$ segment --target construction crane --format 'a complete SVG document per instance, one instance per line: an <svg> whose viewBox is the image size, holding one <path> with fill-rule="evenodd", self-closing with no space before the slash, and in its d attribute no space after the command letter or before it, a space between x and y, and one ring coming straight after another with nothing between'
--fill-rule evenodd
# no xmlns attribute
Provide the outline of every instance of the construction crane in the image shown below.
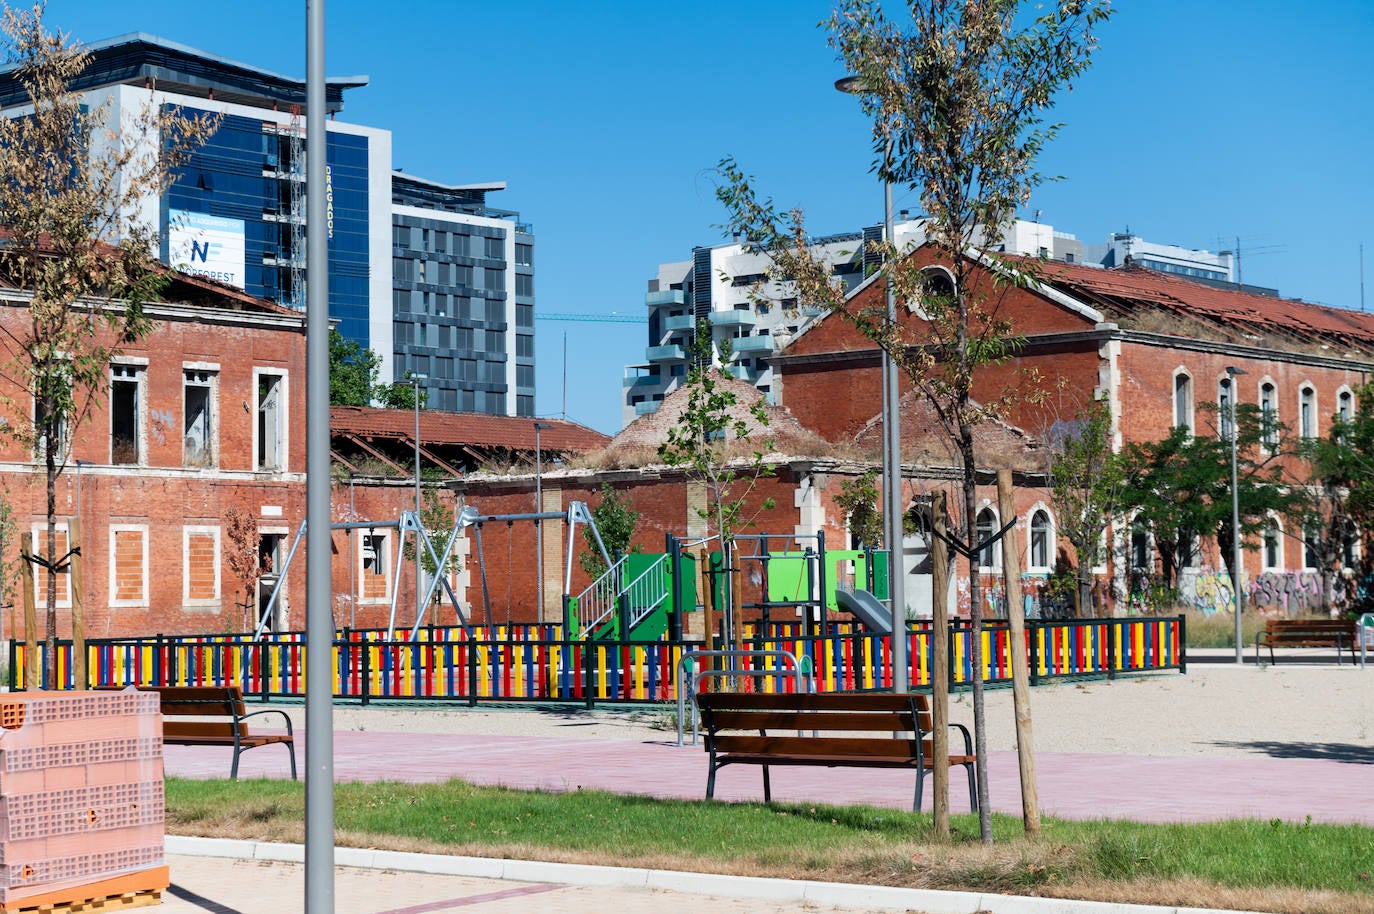
<svg viewBox="0 0 1374 914"><path fill-rule="evenodd" d="M545 312L536 312L536 320L549 321L578 322L647 324L648 318L643 316L622 315L614 313L608 314L589 314Z"/></svg>

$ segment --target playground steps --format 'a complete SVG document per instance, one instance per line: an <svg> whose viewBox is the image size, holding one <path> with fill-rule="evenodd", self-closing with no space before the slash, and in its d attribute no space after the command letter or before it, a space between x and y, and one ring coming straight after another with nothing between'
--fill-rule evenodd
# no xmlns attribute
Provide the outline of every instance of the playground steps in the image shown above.
<svg viewBox="0 0 1374 914"><path fill-rule="evenodd" d="M0 699L0 867L0 911L109 911L156 902L150 897L168 885L163 857L164 799L159 704L157 694L129 690L11 693Z"/></svg>

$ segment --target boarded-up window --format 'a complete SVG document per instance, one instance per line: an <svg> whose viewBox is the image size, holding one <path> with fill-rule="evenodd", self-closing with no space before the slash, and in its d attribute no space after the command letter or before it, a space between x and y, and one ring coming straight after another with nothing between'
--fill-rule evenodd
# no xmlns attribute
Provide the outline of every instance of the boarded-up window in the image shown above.
<svg viewBox="0 0 1374 914"><path fill-rule="evenodd" d="M35 606L41 609L47 606L47 569L36 563L33 567L35 591ZM68 529L65 523L58 522L55 533L53 556L60 564L70 549ZM56 605L61 608L70 608L69 569L58 572L56 579ZM47 556L47 528L46 523L32 525L33 540L35 553L39 556Z"/></svg>
<svg viewBox="0 0 1374 914"><path fill-rule="evenodd" d="M184 577L183 598L185 603L202 605L218 603L220 596L220 532L218 527L185 527L184 532Z"/></svg>
<svg viewBox="0 0 1374 914"><path fill-rule="evenodd" d="M110 531L111 552L110 575L111 605L134 606L148 605L147 528L140 526L113 526Z"/></svg>
<svg viewBox="0 0 1374 914"><path fill-rule="evenodd" d="M359 577L359 602L385 602L389 595L389 537L385 534L374 534L363 532L360 537L361 547L359 551L360 572Z"/></svg>

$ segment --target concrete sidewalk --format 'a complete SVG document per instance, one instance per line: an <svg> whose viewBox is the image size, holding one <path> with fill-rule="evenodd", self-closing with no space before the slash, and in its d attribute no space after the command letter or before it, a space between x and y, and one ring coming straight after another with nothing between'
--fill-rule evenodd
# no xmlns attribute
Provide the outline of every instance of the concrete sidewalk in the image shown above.
<svg viewBox="0 0 1374 914"><path fill-rule="evenodd" d="M1201 909L1137 905L792 880L751 878L668 871L373 851L341 847L336 850L335 909L339 914L428 914L453 910L513 914L537 908L567 914L671 914L696 909L717 914L787 914L801 910L818 914L902 911L912 914L1208 914ZM165 914L275 914L303 908L304 888L303 847L296 845L169 837L168 844L172 886L163 894Z"/></svg>

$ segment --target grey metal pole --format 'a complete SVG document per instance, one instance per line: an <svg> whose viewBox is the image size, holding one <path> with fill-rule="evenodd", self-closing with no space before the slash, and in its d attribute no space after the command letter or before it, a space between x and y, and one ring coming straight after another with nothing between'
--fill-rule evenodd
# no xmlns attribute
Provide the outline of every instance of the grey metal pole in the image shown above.
<svg viewBox="0 0 1374 914"><path fill-rule="evenodd" d="M1235 663L1243 665L1242 622L1243 600L1241 565L1242 555L1238 499L1238 464L1237 451L1238 425L1235 406L1238 395L1236 376L1246 374L1243 370L1230 366L1225 369L1231 381L1229 412L1230 425L1233 555L1232 562L1234 617Z"/></svg>
<svg viewBox="0 0 1374 914"><path fill-rule="evenodd" d="M332 699L332 654L334 635L330 575L331 571L328 319L328 248L325 188L326 157L324 0L307 0L307 218L306 222L307 260L306 517L317 519L307 529L306 633L306 729L308 740L305 763L305 909L308 914L331 914L334 910L334 833Z"/></svg>
<svg viewBox="0 0 1374 914"><path fill-rule="evenodd" d="M900 392L898 365L891 352L885 348L882 353L882 367L886 381L883 406L884 434L887 441L884 471L884 490L887 501L885 515L888 525L888 541L890 545L889 591L892 615L892 634L893 691L906 692L909 688L908 665L908 647L904 585L904 501L902 489L902 461L899 406ZM884 180L884 226L886 242L894 246L893 190L891 180ZM889 327L896 327L897 305L892 277L890 271L886 283L886 312ZM891 142L889 138L886 159L890 165ZM944 609L937 596L937 610Z"/></svg>
<svg viewBox="0 0 1374 914"><path fill-rule="evenodd" d="M415 445L414 459L415 463L415 506L416 524L420 524L422 504L421 476L420 411L420 383L427 379L427 375L411 373L414 395ZM424 610L424 596L422 582L421 535L418 529L415 534L415 575L416 579L415 610L415 625L422 618Z"/></svg>
<svg viewBox="0 0 1374 914"><path fill-rule="evenodd" d="M543 534L543 521L536 521L536 546L537 604L538 622L545 622L544 613ZM536 513L543 513L542 494L542 458L540 434L542 430L551 429L551 425L535 421L534 426L536 441Z"/></svg>

